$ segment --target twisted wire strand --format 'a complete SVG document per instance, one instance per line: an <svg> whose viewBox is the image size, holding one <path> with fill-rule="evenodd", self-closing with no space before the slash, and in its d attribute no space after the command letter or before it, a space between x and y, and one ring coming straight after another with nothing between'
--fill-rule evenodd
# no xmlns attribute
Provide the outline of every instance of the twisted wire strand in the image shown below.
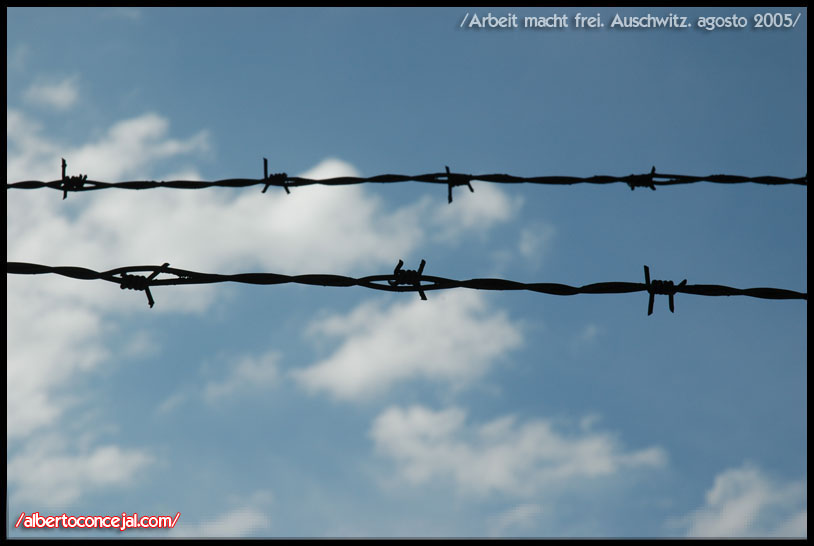
<svg viewBox="0 0 814 546"><path fill-rule="evenodd" d="M401 270L404 261L400 260L392 274L367 276L358 278L329 274L288 275L272 273L214 274L171 268L167 262L161 266L145 265L122 267L101 272L82 267L66 266L51 266L21 262L7 262L7 274L31 275L54 274L81 280L104 280L118 285L123 289L145 291L151 308L154 302L150 290L152 286L193 285L232 282L257 285L298 284L334 287L347 287L356 286L391 292L418 292L422 300L426 300L425 291L464 288L495 291L520 290L562 296L585 294L621 294L639 292L649 292L648 315L652 314L654 297L659 294L669 296L670 310L674 312L674 294L681 293L708 296L734 296L738 295L775 300L798 299L807 300L807 294L790 290L764 287L742 289L712 284L688 285L685 280L676 285L672 281L650 280L649 266L644 266L645 282L603 282L577 286L555 283L526 283L503 279L485 278L458 280L423 274L424 260L418 270ZM175 278L157 278L161 274L173 275ZM136 274L150 272L149 276Z"/></svg>
<svg viewBox="0 0 814 546"><path fill-rule="evenodd" d="M775 176L764 176L752 177L724 174L696 176L657 173L654 166L647 174L632 174L625 176L598 175L589 177L557 176L524 177L505 174L464 174L450 172L449 167L443 172L415 175L385 174L369 177L339 177L324 179L314 179L299 177L289 177L286 173L268 174L267 161L264 157L264 176L260 179L234 178L212 181L156 181L144 180L140 181L106 182L87 179L87 175L65 176L66 164L63 158L62 179L48 182L34 181L7 182L7 189L29 189L52 188L63 192L63 200L69 192L81 192L112 188L139 190L158 188L199 189L214 187L240 188L261 185L265 194L269 187L282 187L288 194L290 188L314 185L337 186L371 183L387 184L392 183L417 182L448 185L448 202L452 203L452 189L456 186L466 186L472 191L471 181L477 181L504 184L517 184L524 183L546 185L601 184L625 183L633 190L640 187L655 190L657 186L668 186L703 182L726 184L756 183L766 185L798 185L807 186L807 175L797 178L787 178Z"/></svg>

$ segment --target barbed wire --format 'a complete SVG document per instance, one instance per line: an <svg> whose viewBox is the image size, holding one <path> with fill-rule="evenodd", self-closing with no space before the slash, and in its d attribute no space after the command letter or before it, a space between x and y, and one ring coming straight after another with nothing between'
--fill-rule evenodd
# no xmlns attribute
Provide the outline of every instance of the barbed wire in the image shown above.
<svg viewBox="0 0 814 546"><path fill-rule="evenodd" d="M704 182L726 184L756 183L766 185L798 185L807 186L807 174L799 178L788 178L773 176L750 177L725 174L716 174L704 176L695 176L657 173L654 165L649 173L620 176L598 175L589 177L551 176L523 177L506 174L468 174L452 173L447 165L444 172L415 175L386 174L370 177L352 177L348 176L323 179L314 179L299 177L289 177L285 172L268 175L268 160L264 158L264 173L261 179L236 178L213 181L140 181L108 182L89 180L87 175L66 176L67 162L62 158L62 179L49 182L35 181L24 181L7 184L7 189L29 189L52 188L63 192L63 200L71 192L81 192L112 188L139 190L156 188L199 189L214 187L226 187L239 188L259 185L263 186L261 193L265 193L269 187L281 187L289 194L291 188L313 185L340 186L368 183L389 183L418 182L448 185L448 203L452 203L452 189L457 186L466 186L474 193L471 182L476 181L504 184L519 184L523 183L549 185L598 184L625 183L633 190L640 187L655 190L657 186L666 186Z"/></svg>
<svg viewBox="0 0 814 546"><path fill-rule="evenodd" d="M159 266L150 265L122 267L101 272L86 268L70 266L51 266L21 262L7 262L7 274L27 275L54 274L81 280L103 280L119 285L121 289L145 291L150 309L155 304L150 288L155 286L208 284L231 282L259 285L271 285L291 283L335 287L361 286L366 288L391 292L418 292L421 299L426 300L426 291L462 288L497 291L520 290L563 296L582 294L617 294L644 292L649 294L647 315L652 315L655 295L667 295L671 313L675 311L674 296L679 293L707 296L734 296L738 295L774 300L797 299L807 300L807 293L775 288L756 288L740 289L721 285L703 284L689 285L685 279L676 285L673 281L651 280L649 266L644 266L645 282L603 282L577 286L554 283L525 283L503 279L485 278L458 280L423 274L426 263L424 259L417 270L402 270L403 260L399 261L392 274L367 276L358 278L328 274L289 275L270 273L219 274L203 273L169 267L169 262ZM176 278L157 278L162 274L172 275ZM149 276L133 274L148 272Z"/></svg>

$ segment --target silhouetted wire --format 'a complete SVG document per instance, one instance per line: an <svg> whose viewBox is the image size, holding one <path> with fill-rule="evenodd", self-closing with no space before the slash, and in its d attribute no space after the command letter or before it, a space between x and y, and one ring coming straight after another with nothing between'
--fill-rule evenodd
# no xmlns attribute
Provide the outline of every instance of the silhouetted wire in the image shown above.
<svg viewBox="0 0 814 546"><path fill-rule="evenodd" d="M22 262L7 262L7 274L37 275L50 273L76 279L89 280L101 279L119 285L121 289L130 289L146 292L149 306L153 307L154 301L150 290L152 286L191 285L233 282L260 285L271 285L291 283L336 287L359 286L372 289L393 292L418 292L422 300L426 300L425 291L459 288L466 288L482 290L522 290L562 296L582 294L618 294L640 292L649 292L648 315L652 314L655 295L668 295L670 312L674 312L674 296L678 293L693 294L707 296L731 296L740 295L766 299L798 299L807 300L807 294L789 290L772 288L757 288L741 289L718 285L704 284L688 285L686 279L676 285L672 281L650 280L649 266L644 266L645 282L605 282L576 286L554 283L525 283L501 279L485 278L458 280L422 274L426 263L423 259L418 270L402 270L403 260L399 261L392 274L367 276L358 278L327 274L287 275L271 273L213 274L170 268L168 262L160 266L148 265L123 267L101 272L81 267L63 266L56 267ZM172 275L176 278L157 278L161 274ZM149 276L133 274L150 272Z"/></svg>
<svg viewBox="0 0 814 546"><path fill-rule="evenodd" d="M633 190L638 187L654 189L660 186L706 182L722 184L754 183L768 185L785 185L790 184L807 186L807 174L799 178L788 178L773 176L750 177L722 174L695 176L657 173L654 166L649 173L620 176L599 175L588 177L555 176L522 177L505 174L471 174L451 173L448 166L444 172L415 175L384 174L371 177L338 177L319 180L299 177L289 177L286 173L268 174L267 161L264 157L264 176L260 179L233 178L214 181L142 181L104 182L87 179L87 175L66 176L66 161L62 159L62 178L51 182L29 181L7 183L7 189L27 189L52 188L63 192L63 199L71 192L91 191L110 188L137 190L157 188L198 189L213 187L230 187L235 188L262 185L264 194L270 186L281 187L289 194L290 188L314 185L337 186L370 183L383 183L419 182L448 185L448 203L452 203L452 189L456 186L466 186L474 193L471 182L476 181L504 184L517 184L524 183L548 185L599 184L625 183Z"/></svg>

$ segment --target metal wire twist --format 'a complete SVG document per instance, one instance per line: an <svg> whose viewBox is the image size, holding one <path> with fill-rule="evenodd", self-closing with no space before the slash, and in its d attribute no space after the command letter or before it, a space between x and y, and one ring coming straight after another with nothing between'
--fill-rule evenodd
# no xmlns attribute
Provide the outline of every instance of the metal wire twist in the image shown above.
<svg viewBox="0 0 814 546"><path fill-rule="evenodd" d="M21 181L7 184L7 189L28 189L53 188L63 192L63 199L71 192L81 192L112 188L138 190L158 188L199 189L214 187L224 187L239 188L259 185L264 187L260 193L265 193L269 187L282 187L288 194L292 188L314 185L337 186L371 183L385 184L415 182L442 184L448 186L448 203L452 203L452 191L454 186L466 186L474 193L471 182L476 181L503 184L518 184L523 183L547 185L600 184L625 183L632 191L636 188L649 188L654 191L657 186L666 186L704 182L726 184L756 183L766 185L798 185L807 186L807 174L799 178L787 178L775 176L764 176L752 177L724 174L696 176L657 173L654 165L649 173L623 176L598 175L589 177L551 176L524 177L505 174L464 174L451 172L447 165L445 172L415 175L385 174L369 177L338 177L318 180L300 177L290 177L286 173L268 174L268 160L264 158L264 170L262 179L235 178L212 181L147 181L105 182L87 179L87 175L67 177L65 173L66 162L63 158L62 178L51 182L35 181Z"/></svg>
<svg viewBox="0 0 814 546"><path fill-rule="evenodd" d="M496 291L517 290L564 296L583 294L620 294L646 291L649 295L648 315L652 314L655 294L668 294L670 310L674 311L674 295L680 293L707 296L747 296L757 298L778 300L795 299L807 300L807 293L775 288L754 288L742 289L719 285L705 284L688 285L685 280L678 284L667 281L650 280L649 267L644 266L645 282L603 282L577 286L554 283L526 283L502 279L486 278L459 280L423 274L424 259L417 271L401 270L404 261L400 260L392 274L375 275L356 278L347 276L326 274L289 275L270 273L215 274L197 272L168 267L166 263L161 266L148 265L123 267L101 272L86 268L69 266L51 266L21 262L7 262L7 274L31 275L54 274L81 280L103 280L117 284L123 289L145 290L151 308L154 302L149 288L155 286L208 284L231 282L259 285L273 285L290 283L334 287L346 287L357 286L389 292L418 292L422 300L426 300L425 291L461 288ZM149 276L139 276L134 280L134 273L150 272ZM171 275L175 278L157 278L161 274Z"/></svg>

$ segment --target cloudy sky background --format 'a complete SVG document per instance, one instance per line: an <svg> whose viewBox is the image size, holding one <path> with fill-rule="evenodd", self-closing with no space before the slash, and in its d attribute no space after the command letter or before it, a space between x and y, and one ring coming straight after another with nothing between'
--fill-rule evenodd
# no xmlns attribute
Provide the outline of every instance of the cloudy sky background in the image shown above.
<svg viewBox="0 0 814 546"><path fill-rule="evenodd" d="M560 297L532 293L430 292L425 303L415 294L384 294L359 288L221 285L155 288L153 310L143 295L105 283L46 276L7 278L8 520L25 513L173 515L181 511L177 529L135 535L201 536L807 536L806 302L678 295L674 315L662 296L648 318L646 294ZM260 178L264 156L272 171L312 177L443 171L582 176L649 172L799 176L806 173L806 9L794 30L482 30L458 28L467 9L12 9L7 9L7 180L57 180L63 156L69 172L98 180ZM425 184L279 189L104 191L68 195L51 190L7 191L7 260L98 269L169 262L173 267L208 272L387 274L401 258L410 270L426 259L425 273L453 278L498 277L527 282L642 281L645 263L655 279L807 291L807 190L800 187L693 185L631 192L626 186L503 186L474 182L474 194L460 187L448 206L445 187ZM521 16L599 12L607 25L617 9L491 9ZM13 529L9 536L117 536L121 533ZM751 23L755 9L682 10L680 16L743 14ZM639 8L621 15L668 14L668 10Z"/></svg>

